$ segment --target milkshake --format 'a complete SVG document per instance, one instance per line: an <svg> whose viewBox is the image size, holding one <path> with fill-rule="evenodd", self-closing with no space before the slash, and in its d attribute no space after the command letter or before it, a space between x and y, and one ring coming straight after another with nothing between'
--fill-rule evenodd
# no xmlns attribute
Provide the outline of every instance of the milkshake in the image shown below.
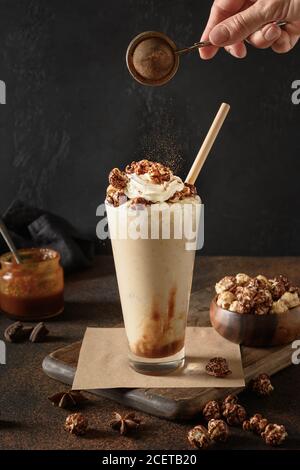
<svg viewBox="0 0 300 470"><path fill-rule="evenodd" d="M193 185L187 185L166 166L145 160L128 165L124 172L117 169L112 170L109 177L110 184L107 190L106 206L111 239L126 333L130 352L130 363L138 371L144 373L168 373L184 363L184 346L186 325L192 279L196 245L195 240L198 228L200 200ZM190 226L188 231L186 225Z"/></svg>

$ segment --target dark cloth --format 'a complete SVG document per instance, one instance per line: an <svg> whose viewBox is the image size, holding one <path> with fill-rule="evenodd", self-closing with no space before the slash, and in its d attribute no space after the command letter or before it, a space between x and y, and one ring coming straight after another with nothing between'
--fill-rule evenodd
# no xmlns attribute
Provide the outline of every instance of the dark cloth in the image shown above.
<svg viewBox="0 0 300 470"><path fill-rule="evenodd" d="M14 201L4 214L3 219L17 248L17 249L31 247L44 247L51 248L59 252L61 256L61 263L65 270L69 272L83 268L89 267L93 262L95 249L93 241L80 234L69 222L58 216L34 207L31 207L20 201ZM2 237L0 237L0 254L9 251Z"/></svg>

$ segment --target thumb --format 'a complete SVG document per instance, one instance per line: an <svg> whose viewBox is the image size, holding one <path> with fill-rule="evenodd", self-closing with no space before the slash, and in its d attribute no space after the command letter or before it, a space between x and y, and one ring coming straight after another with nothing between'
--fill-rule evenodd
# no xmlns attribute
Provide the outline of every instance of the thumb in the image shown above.
<svg viewBox="0 0 300 470"><path fill-rule="evenodd" d="M224 46L240 42L259 29L268 22L275 21L280 18L274 18L274 9L269 10L262 7L261 1L258 1L247 9L238 13L215 26L210 33L209 38L212 43L217 46Z"/></svg>

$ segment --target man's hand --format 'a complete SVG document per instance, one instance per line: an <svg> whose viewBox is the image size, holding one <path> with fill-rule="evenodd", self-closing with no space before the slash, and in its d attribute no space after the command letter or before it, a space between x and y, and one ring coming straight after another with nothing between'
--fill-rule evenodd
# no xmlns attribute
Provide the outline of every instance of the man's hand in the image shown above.
<svg viewBox="0 0 300 470"><path fill-rule="evenodd" d="M210 59L216 55L219 47L223 47L234 56L238 58L242 58L246 56L247 52L245 40L254 46L263 49L271 47L276 53L285 53L292 49L298 41L300 34L300 0L215 0L213 4L207 25L201 39L203 41L209 40L215 45L199 49L201 58L204 59ZM280 20L289 22L283 29L273 23Z"/></svg>

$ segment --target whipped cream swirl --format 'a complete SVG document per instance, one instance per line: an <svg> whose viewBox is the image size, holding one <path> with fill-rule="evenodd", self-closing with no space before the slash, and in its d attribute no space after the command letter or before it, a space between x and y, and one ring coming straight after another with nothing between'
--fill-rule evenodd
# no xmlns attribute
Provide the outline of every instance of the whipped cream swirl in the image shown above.
<svg viewBox="0 0 300 470"><path fill-rule="evenodd" d="M181 192L184 188L184 184L180 177L172 175L169 181L165 181L160 184L154 183L149 174L147 173L140 175L133 173L128 175L128 181L124 192L129 199L142 198L153 203L160 202L164 202L171 198L176 192Z"/></svg>

